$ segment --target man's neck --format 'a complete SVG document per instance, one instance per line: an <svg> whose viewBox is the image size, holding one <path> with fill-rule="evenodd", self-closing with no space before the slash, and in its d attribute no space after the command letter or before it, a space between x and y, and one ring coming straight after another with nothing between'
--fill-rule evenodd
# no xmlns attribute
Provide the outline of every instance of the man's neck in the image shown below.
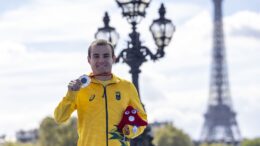
<svg viewBox="0 0 260 146"><path fill-rule="evenodd" d="M94 78L101 81L106 81L112 79L112 75L108 75L110 76L95 76Z"/></svg>
<svg viewBox="0 0 260 146"><path fill-rule="evenodd" d="M93 73L91 76L98 80L102 81L106 81L111 80L113 76L111 72L105 72L103 73Z"/></svg>

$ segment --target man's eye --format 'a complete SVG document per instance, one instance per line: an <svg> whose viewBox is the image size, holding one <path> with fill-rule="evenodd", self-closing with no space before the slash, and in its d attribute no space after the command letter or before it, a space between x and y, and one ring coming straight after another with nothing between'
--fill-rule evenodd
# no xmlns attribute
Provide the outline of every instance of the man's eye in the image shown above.
<svg viewBox="0 0 260 146"><path fill-rule="evenodd" d="M104 58L108 58L110 56L108 55L104 55Z"/></svg>

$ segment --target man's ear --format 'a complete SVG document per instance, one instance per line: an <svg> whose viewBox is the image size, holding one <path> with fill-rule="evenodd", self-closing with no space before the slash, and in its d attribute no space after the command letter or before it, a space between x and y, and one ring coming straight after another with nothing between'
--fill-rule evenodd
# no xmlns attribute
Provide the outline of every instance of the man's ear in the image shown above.
<svg viewBox="0 0 260 146"><path fill-rule="evenodd" d="M113 59L113 63L117 62L116 61L116 56L114 54Z"/></svg>
<svg viewBox="0 0 260 146"><path fill-rule="evenodd" d="M88 55L87 59L89 64L90 64L90 57Z"/></svg>

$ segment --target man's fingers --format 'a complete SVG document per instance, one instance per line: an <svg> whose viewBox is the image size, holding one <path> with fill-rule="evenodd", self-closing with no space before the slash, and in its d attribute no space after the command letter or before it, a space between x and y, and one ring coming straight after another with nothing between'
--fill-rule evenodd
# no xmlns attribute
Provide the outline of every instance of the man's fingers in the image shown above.
<svg viewBox="0 0 260 146"><path fill-rule="evenodd" d="M77 85L81 86L82 83L81 82L78 78L76 81L75 81Z"/></svg>
<svg viewBox="0 0 260 146"><path fill-rule="evenodd" d="M80 87L81 89L82 83L79 77L78 79L70 81L68 87L69 90L75 91L79 91Z"/></svg>
<svg viewBox="0 0 260 146"><path fill-rule="evenodd" d="M68 86L68 89L74 91L78 91L80 89L81 85L81 84L80 80L74 80L70 81L70 82Z"/></svg>

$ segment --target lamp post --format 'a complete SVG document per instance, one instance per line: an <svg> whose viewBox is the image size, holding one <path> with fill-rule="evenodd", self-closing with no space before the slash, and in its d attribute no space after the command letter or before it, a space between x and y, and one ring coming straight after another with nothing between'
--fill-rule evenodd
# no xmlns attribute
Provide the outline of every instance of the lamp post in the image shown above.
<svg viewBox="0 0 260 146"><path fill-rule="evenodd" d="M149 58L154 61L164 57L165 54L164 49L170 42L173 34L175 30L175 27L171 21L171 20L165 18L165 14L166 12L163 3L159 9L159 15L160 15L159 19L154 20L150 27L150 30L153 36L156 46L157 44L157 49L156 53L152 53L148 47L142 45L140 38L140 34L137 30L137 25L145 15L145 9L150 5L150 0L116 0L119 7L122 8L122 14L132 26L132 31L129 35L130 39L127 43L127 47L120 52L116 59L116 62L120 62L122 59L122 62L127 64L130 68L130 72L132 76L132 81L139 93L139 82L138 84L139 73L141 72L140 67ZM115 30L115 28L109 26L109 22L110 20L107 12L106 12L103 20L105 25L103 28L99 28L97 33L95 35L95 39L104 39L110 41L115 47L120 36ZM151 146L152 137L148 133L150 128L149 126L142 135L132 141L131 142L131 146Z"/></svg>
<svg viewBox="0 0 260 146"><path fill-rule="evenodd" d="M110 20L107 12L105 12L105 15L103 19L104 25L104 27L100 28L98 28L98 30L96 34L95 33L95 38L102 39L106 40L110 42L114 45L115 48L119 38L119 34L115 31L115 28L109 26L109 24Z"/></svg>

